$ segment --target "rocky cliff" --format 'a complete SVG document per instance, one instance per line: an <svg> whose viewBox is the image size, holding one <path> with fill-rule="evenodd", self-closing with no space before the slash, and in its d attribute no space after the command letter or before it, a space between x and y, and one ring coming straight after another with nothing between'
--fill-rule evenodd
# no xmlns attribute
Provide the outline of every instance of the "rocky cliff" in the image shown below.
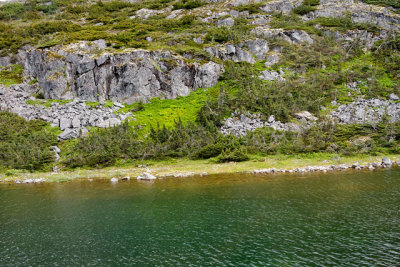
<svg viewBox="0 0 400 267"><path fill-rule="evenodd" d="M205 88L213 86L217 83L218 78L223 72L223 66L213 62L201 63L189 63L185 58L176 56L167 51L148 51L140 49L133 49L111 54L104 51L106 45L104 39L93 42L81 42L64 47L40 50L32 48L20 52L20 57L24 64L25 74L37 80L46 99L77 99L91 101L101 101L110 100L128 103L147 100L153 97L172 98L179 96L185 96L198 88Z"/></svg>

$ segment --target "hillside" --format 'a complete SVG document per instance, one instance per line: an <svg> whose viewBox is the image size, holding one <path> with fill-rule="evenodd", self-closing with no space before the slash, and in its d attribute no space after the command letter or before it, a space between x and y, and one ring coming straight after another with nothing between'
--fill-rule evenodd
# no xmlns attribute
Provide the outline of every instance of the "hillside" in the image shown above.
<svg viewBox="0 0 400 267"><path fill-rule="evenodd" d="M212 162L260 160L269 155L296 155L301 157L400 154L400 4L394 0L279 0L261 1L233 0L227 1L171 0L133 1L30 0L0 3L0 169L46 170L81 167L97 167L173 158L208 159Z"/></svg>

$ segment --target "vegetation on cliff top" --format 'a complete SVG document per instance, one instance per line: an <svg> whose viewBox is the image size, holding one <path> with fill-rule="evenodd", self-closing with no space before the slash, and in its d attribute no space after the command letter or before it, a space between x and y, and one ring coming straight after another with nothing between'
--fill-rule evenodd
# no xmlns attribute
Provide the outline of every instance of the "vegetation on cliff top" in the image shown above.
<svg viewBox="0 0 400 267"><path fill-rule="evenodd" d="M14 53L23 46L28 44L43 48L49 47L61 44L67 44L81 40L92 41L100 39L105 39L110 48L118 49L123 48L146 48L150 49L165 48L183 54L189 52L200 58L208 56L202 48L215 42L239 42L246 38L252 37L249 31L257 25L252 24L245 18L236 18L234 27L217 27L213 21L205 22L200 19L205 17L204 12L190 13L191 9L199 7L206 3L195 0L180 1L158 0L133 3L121 0L89 2L80 0L55 0L51 1L39 0L29 0L23 3L7 3L0 6L0 55L5 55L10 52ZM321 29L312 26L316 25L341 29L364 29L375 32L379 29L375 26L353 23L349 18L319 18L306 22L295 17L298 15L302 15L315 9L319 2L315 0L308 0L290 14L284 16L276 14L276 19L270 24L274 27L281 27L287 29L302 29L309 32L321 34ZM259 8L261 4L238 5L235 9L252 13L263 13ZM167 18L165 9L171 6L173 10L180 9L188 9L183 14L174 18ZM385 0L365 0L372 3L381 4L398 8L397 1ZM146 20L134 12L144 8L152 9L154 11L146 16ZM204 37L204 43L194 42L193 38Z"/></svg>

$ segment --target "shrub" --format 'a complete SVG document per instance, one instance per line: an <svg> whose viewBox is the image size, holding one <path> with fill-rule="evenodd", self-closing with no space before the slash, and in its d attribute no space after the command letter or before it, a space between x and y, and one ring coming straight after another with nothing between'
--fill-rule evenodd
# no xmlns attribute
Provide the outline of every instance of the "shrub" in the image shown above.
<svg viewBox="0 0 400 267"><path fill-rule="evenodd" d="M379 41L374 45L373 49L373 54L375 59L387 68L387 70L395 76L400 77L397 72L400 71L400 37L393 38L389 37L388 39Z"/></svg>
<svg viewBox="0 0 400 267"><path fill-rule="evenodd" d="M183 0L178 2L173 5L173 10L184 9L192 9L197 8L203 5L203 3L201 1L197 0Z"/></svg>
<svg viewBox="0 0 400 267"><path fill-rule="evenodd" d="M235 7L234 9L240 12L247 11L251 14L260 13L260 7L261 7L266 4L262 3L251 3L253 4L240 5Z"/></svg>
<svg viewBox="0 0 400 267"><path fill-rule="evenodd" d="M276 14L275 15L275 20L271 22L271 26L275 28L281 28L287 30L294 30L292 29L299 30L303 30L309 33L318 34L321 32L312 26L309 25L303 21L300 17L293 13L292 15Z"/></svg>
<svg viewBox="0 0 400 267"><path fill-rule="evenodd" d="M350 17L319 17L308 23L308 24L312 25L319 24L322 26L327 27L332 27L337 28L342 31L354 30L356 29L365 30L370 32L377 33L379 32L379 28L376 25L363 23L356 23L352 21Z"/></svg>
<svg viewBox="0 0 400 267"><path fill-rule="evenodd" d="M196 156L199 158L206 159L218 156L219 155L220 155L224 148L223 147L220 143L216 143L218 144L210 144L200 149Z"/></svg>
<svg viewBox="0 0 400 267"><path fill-rule="evenodd" d="M24 4L20 3L7 3L0 6L0 19L5 19L3 20L11 19L15 19L22 18L25 11Z"/></svg>
<svg viewBox="0 0 400 267"><path fill-rule="evenodd" d="M230 151L228 150L223 152L219 157L218 155L217 161L218 163L231 162L240 162L249 160L249 157L245 154L243 150L236 149L232 151Z"/></svg>
<svg viewBox="0 0 400 267"><path fill-rule="evenodd" d="M81 27L80 25L76 24L66 21L51 21L47 22L39 22L29 26L26 30L26 33L30 35L31 36L39 36L56 33L59 32L70 32L79 30Z"/></svg>
<svg viewBox="0 0 400 267"><path fill-rule="evenodd" d="M320 4L320 0L304 0L303 3L303 5L314 6L316 6Z"/></svg>
<svg viewBox="0 0 400 267"><path fill-rule="evenodd" d="M26 121L26 120L8 112L0 112L0 166L7 168L33 170L47 169L45 167L54 160L54 153L51 149L51 146L57 144L57 132L50 128L47 123L39 120Z"/></svg>
<svg viewBox="0 0 400 267"><path fill-rule="evenodd" d="M226 136L220 135L215 140L213 144L210 144L204 147L199 150L196 156L198 158L209 159L207 158L215 157L226 151L234 151L240 149L241 145L241 144L238 138L234 136L230 135Z"/></svg>
<svg viewBox="0 0 400 267"><path fill-rule="evenodd" d="M400 2L397 0L361 0L364 2L370 4L380 5L385 6L393 7L396 11L396 12L400 13Z"/></svg>
<svg viewBox="0 0 400 267"><path fill-rule="evenodd" d="M313 6L309 5L302 4L304 5L301 5L293 9L293 12L296 14L300 15L304 15L308 13L316 10L317 9Z"/></svg>
<svg viewBox="0 0 400 267"><path fill-rule="evenodd" d="M118 159L125 158L136 158L137 153L141 151L139 143L136 139L135 131L126 123L119 126L105 129L95 129L90 133L88 137L80 137L74 146L68 153L66 161L67 166L73 167L86 166L96 167L103 166L108 166L114 164Z"/></svg>
<svg viewBox="0 0 400 267"><path fill-rule="evenodd" d="M225 43L226 42L232 40L232 36L231 31L228 27L214 27L209 29L205 37L206 41L211 42Z"/></svg>

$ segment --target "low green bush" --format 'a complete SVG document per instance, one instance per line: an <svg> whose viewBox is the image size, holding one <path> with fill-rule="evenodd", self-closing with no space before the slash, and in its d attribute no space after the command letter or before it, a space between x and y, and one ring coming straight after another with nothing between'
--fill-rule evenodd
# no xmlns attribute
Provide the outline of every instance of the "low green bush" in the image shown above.
<svg viewBox="0 0 400 267"><path fill-rule="evenodd" d="M397 0L360 0L368 4L372 4L377 5L386 6L394 8L396 12L400 13L400 2Z"/></svg>
<svg viewBox="0 0 400 267"><path fill-rule="evenodd" d="M248 23L248 20L241 18L236 18L235 21L234 26L230 27L222 26L224 27L213 27L209 28L205 37L207 42L215 42L220 43L231 42L238 43L243 41L244 39L249 38L249 33L254 26Z"/></svg>
<svg viewBox="0 0 400 267"><path fill-rule="evenodd" d="M209 29L205 37L206 41L211 42L224 43L229 41L233 39L232 36L232 34L229 28L227 27L214 27Z"/></svg>
<svg viewBox="0 0 400 267"><path fill-rule="evenodd" d="M139 157L141 151L140 147L140 143L136 138L135 131L126 123L120 126L108 128L109 129L95 129L85 138L79 138L76 143L70 151L67 151L66 165L70 167L91 166L91 167L104 166L109 166L115 163L119 159L135 158Z"/></svg>
<svg viewBox="0 0 400 267"><path fill-rule="evenodd" d="M48 170L50 163L54 161L54 152L51 150L51 146L57 144L57 130L50 128L48 123L38 120L27 121L14 114L0 111L0 166L2 167L14 169L23 169L32 171L37 170Z"/></svg>
<svg viewBox="0 0 400 267"><path fill-rule="evenodd" d="M287 30L303 30L311 34L320 34L320 31L315 28L302 20L298 15L294 13L290 15L287 15L279 13L280 14L274 14L275 19L271 22L271 26L275 28L281 28Z"/></svg>
<svg viewBox="0 0 400 267"><path fill-rule="evenodd" d="M298 133L290 132L281 132L266 128L258 129L257 131L249 133L244 139L245 146L250 153L263 154L288 154L288 155L320 152L335 153L345 155L368 154L372 155L382 153L398 153L400 141L400 136L398 132L400 124L381 123L375 126L364 124L343 125L328 123L322 123L317 126L309 128L306 130Z"/></svg>
<svg viewBox="0 0 400 267"><path fill-rule="evenodd" d="M218 163L231 162L240 162L249 160L249 157L243 151L243 150L236 149L232 151L227 150L227 151L222 152L222 154L217 157L217 161Z"/></svg>
<svg viewBox="0 0 400 267"><path fill-rule="evenodd" d="M24 14L25 10L24 5L23 3L6 3L0 6L0 18L1 20L14 19L22 18Z"/></svg>
<svg viewBox="0 0 400 267"><path fill-rule="evenodd" d="M314 6L318 6L320 4L320 0L304 0L303 3L303 5Z"/></svg>
<svg viewBox="0 0 400 267"><path fill-rule="evenodd" d="M260 7L261 7L266 4L262 3L250 3L252 4L239 5L233 8L236 10L240 12L247 11L251 14L261 13Z"/></svg>
<svg viewBox="0 0 400 267"><path fill-rule="evenodd" d="M184 9L192 9L200 7L203 5L204 5L202 1L198 0L183 0L178 2L177 2L173 4L173 10Z"/></svg>
<svg viewBox="0 0 400 267"><path fill-rule="evenodd" d="M300 15L304 15L316 10L317 9L313 6L309 5L302 4L304 5L301 5L293 9L293 12L296 14Z"/></svg>
<svg viewBox="0 0 400 267"><path fill-rule="evenodd" d="M344 32L350 30L354 30L358 29L360 30L364 30L375 33L379 33L380 29L375 25L374 24L360 23L354 23L350 17L319 17L307 23L310 25L320 24L322 26L327 27L331 27L336 28Z"/></svg>

